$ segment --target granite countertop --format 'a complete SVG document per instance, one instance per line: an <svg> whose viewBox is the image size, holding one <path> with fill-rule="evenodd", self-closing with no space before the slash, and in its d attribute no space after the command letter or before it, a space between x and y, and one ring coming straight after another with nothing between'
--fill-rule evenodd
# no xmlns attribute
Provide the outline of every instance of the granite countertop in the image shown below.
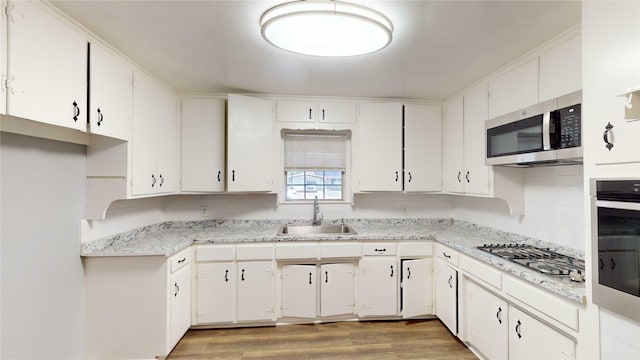
<svg viewBox="0 0 640 360"><path fill-rule="evenodd" d="M82 244L81 256L88 257L129 256L161 256L168 257L194 244L203 244L310 241L338 240L342 241L405 240L434 240L519 278L535 284L563 297L581 303L585 303L585 290L584 283L577 283L564 279L548 276L477 249L477 246L485 244L518 243L547 248L557 252L584 260L584 253L538 240L469 223L450 219L344 219L346 223L356 231L355 235L295 235L280 236L276 233L284 223L305 224L305 221L268 220L217 220L182 222L167 222L148 226L124 233ZM324 223L339 223L338 219Z"/></svg>

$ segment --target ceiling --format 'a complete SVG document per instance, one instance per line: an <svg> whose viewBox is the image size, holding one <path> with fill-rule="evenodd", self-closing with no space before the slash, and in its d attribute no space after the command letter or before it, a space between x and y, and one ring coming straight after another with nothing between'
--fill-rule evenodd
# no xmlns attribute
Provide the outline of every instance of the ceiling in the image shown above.
<svg viewBox="0 0 640 360"><path fill-rule="evenodd" d="M581 21L580 1L351 1L383 12L394 24L393 41L388 47L375 53L349 58L323 58L298 55L275 48L261 38L259 22L261 14L272 6L286 1L251 1L245 0L197 1L55 0L53 4L179 92L240 93L419 99L442 100Z"/></svg>

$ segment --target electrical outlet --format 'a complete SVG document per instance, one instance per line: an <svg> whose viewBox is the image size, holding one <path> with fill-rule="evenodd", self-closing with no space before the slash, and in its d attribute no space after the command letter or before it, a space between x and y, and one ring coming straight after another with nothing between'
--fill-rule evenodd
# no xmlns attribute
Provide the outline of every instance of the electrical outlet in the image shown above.
<svg viewBox="0 0 640 360"><path fill-rule="evenodd" d="M207 216L208 212L208 206L204 205L202 206L201 207L201 217L204 218Z"/></svg>

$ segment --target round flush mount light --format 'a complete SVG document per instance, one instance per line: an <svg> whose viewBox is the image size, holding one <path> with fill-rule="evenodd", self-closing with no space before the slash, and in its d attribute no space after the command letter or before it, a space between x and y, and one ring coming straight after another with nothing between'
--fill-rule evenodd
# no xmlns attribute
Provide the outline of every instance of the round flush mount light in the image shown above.
<svg viewBox="0 0 640 360"><path fill-rule="evenodd" d="M299 54L330 57L356 56L374 52L386 47L392 40L393 25L388 18L379 12L363 6L337 1L308 0L285 3L274 7L265 12L260 19L262 35L266 41L279 48Z"/></svg>

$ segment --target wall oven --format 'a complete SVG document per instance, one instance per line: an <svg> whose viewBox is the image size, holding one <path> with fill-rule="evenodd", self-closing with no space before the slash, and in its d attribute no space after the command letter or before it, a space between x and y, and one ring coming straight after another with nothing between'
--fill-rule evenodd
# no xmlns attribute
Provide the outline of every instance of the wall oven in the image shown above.
<svg viewBox="0 0 640 360"><path fill-rule="evenodd" d="M591 179L592 218L593 302L601 307L617 313L640 323L640 178L636 179Z"/></svg>

